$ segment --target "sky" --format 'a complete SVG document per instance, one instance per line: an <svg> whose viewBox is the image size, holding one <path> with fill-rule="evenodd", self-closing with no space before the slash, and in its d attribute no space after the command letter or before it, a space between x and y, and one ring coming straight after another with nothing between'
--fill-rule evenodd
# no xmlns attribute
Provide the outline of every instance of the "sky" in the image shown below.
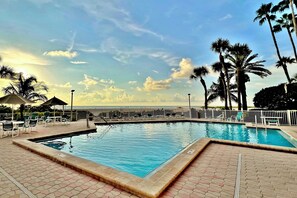
<svg viewBox="0 0 297 198"><path fill-rule="evenodd" d="M218 55L210 50L211 43L220 38L228 39L231 44L238 43L247 43L254 53L258 53L261 60L266 60L265 67L271 71L272 75L264 79L250 74L251 81L247 85L248 105L253 106L253 98L255 93L266 87L277 85L286 81L283 69L274 67L277 59L270 32L267 23L260 27L257 22L253 22L256 11L262 3L271 2L263 0L210 0L206 1L198 0L146 0L142 1L132 0L86 0L82 1L72 0L2 0L0 10L0 55L2 59L1 65L7 65L26 75L35 75L39 81L43 81L49 87L48 98L55 96L70 104L70 90L74 89L74 106L186 106L188 102L188 93L190 93L192 105L203 106L203 87L199 81L190 81L189 77L194 67L203 66L209 66L218 60ZM287 33L283 32L276 35L282 55L292 56L292 50ZM211 71L205 80L208 87L217 80L218 74ZM288 69L291 76L297 72L297 65L289 65ZM0 78L0 87L5 87L9 82ZM219 100L211 104L211 106L224 105ZM275 4L279 1L271 1Z"/></svg>

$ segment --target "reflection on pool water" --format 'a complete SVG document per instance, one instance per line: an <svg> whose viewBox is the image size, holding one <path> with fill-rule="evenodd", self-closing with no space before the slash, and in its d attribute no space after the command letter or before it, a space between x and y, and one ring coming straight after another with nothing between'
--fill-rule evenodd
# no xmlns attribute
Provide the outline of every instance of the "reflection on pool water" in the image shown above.
<svg viewBox="0 0 297 198"><path fill-rule="evenodd" d="M151 123L129 124L101 125L97 126L97 133L84 134L48 140L38 141L44 144L51 147L91 161L133 174L140 177L144 177L149 174L177 154L191 143L204 137L253 143L289 147L294 147L284 136L280 130L246 128L244 125L234 124L200 123L194 122L176 122L174 123Z"/></svg>

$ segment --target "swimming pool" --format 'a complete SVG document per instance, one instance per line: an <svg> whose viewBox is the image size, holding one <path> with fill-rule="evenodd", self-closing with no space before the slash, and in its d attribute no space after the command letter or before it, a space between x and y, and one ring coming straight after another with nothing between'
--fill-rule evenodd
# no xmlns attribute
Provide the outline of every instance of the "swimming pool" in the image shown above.
<svg viewBox="0 0 297 198"><path fill-rule="evenodd" d="M142 178L149 175L193 142L204 137L253 143L273 145L277 146L294 147L284 136L280 130L264 129L255 129L247 128L243 125L235 124L222 124L210 123L188 122L178 122L174 123L151 123L129 124L101 125L97 126L97 132L53 139L42 140L41 143L51 147L94 162L101 164L123 171L127 172Z"/></svg>

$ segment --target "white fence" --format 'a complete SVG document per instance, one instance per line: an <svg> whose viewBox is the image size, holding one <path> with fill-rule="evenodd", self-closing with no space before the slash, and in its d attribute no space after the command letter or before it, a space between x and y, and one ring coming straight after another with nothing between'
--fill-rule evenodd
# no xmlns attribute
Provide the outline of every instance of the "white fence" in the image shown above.
<svg viewBox="0 0 297 198"><path fill-rule="evenodd" d="M243 113L243 120L244 122L259 123L263 123L263 118L266 117L273 117L278 118L281 125L297 125L297 110L278 110L280 111L274 110L251 110L249 111L242 111ZM215 119L220 117L226 120L232 117L236 117L238 111L234 110L217 110L211 109L209 110L198 110L199 119L200 118L206 118Z"/></svg>

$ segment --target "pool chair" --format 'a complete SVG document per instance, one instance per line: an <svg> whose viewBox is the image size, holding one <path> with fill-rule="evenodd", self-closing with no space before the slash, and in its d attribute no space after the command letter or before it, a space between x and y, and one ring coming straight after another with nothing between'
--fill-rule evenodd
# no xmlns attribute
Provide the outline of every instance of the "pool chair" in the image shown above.
<svg viewBox="0 0 297 198"><path fill-rule="evenodd" d="M1 138L11 135L13 137L18 136L19 134L19 133L18 129L14 127L13 122L3 122L2 125L2 130L3 130L0 137Z"/></svg>
<svg viewBox="0 0 297 198"><path fill-rule="evenodd" d="M36 131L36 128L38 121L37 119L30 119L29 122L29 126L32 132L33 128L35 128Z"/></svg>
<svg viewBox="0 0 297 198"><path fill-rule="evenodd" d="M65 124L70 124L70 117L67 115L62 115L62 117L61 122Z"/></svg>

